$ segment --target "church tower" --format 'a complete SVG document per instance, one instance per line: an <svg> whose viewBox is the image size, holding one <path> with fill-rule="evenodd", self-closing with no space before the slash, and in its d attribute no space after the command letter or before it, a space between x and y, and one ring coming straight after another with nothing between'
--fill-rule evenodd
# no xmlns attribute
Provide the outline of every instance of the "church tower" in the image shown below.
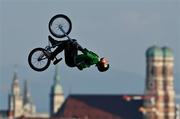
<svg viewBox="0 0 180 119"><path fill-rule="evenodd" d="M24 87L23 102L23 111L24 109L23 115L26 116L31 116L35 115L36 111L36 108L32 101L32 100L28 86L28 82L26 79L24 83Z"/></svg>
<svg viewBox="0 0 180 119"><path fill-rule="evenodd" d="M23 101L22 96L20 91L20 87L19 80L17 74L16 70L14 73L13 80L11 87L11 94L9 96L9 111L11 112L11 115L8 116L12 116L16 118L17 117L21 116L23 113ZM12 114L13 113L13 116Z"/></svg>
<svg viewBox="0 0 180 119"><path fill-rule="evenodd" d="M145 93L146 99L145 97L144 105L147 110L146 114L145 115L145 119L164 119L164 97L163 80L164 80L163 77L162 73L163 69L163 53L161 49L162 48L156 47L158 46L153 46L148 49L146 53L146 60L147 64L146 69L146 86Z"/></svg>
<svg viewBox="0 0 180 119"><path fill-rule="evenodd" d="M174 119L175 117L175 102L174 98L175 94L174 92L173 75L173 55L172 50L166 47L160 48L156 46L153 46L148 49L146 53L147 66L146 69L147 69L146 76L146 86L145 93L144 106L146 110L145 117L145 119Z"/></svg>
<svg viewBox="0 0 180 119"><path fill-rule="evenodd" d="M165 117L164 119L175 119L175 95L174 86L173 79L174 81L173 75L173 71L174 61L173 54L171 49L167 47L164 47L162 48L164 60L163 65L163 70L164 86L165 95L164 99L165 98L164 102L165 106L164 104L165 113L164 111Z"/></svg>
<svg viewBox="0 0 180 119"><path fill-rule="evenodd" d="M64 95L63 90L61 86L60 81L59 68L57 64L56 66L54 79L54 83L51 88L50 99L50 115L52 116L57 113L57 112L62 105L64 101Z"/></svg>

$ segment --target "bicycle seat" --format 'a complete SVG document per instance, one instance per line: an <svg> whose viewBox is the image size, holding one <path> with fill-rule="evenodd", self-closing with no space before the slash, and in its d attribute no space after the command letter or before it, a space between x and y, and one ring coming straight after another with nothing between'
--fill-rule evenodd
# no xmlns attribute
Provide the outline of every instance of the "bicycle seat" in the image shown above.
<svg viewBox="0 0 180 119"><path fill-rule="evenodd" d="M48 38L52 46L54 46L58 43L60 43L60 41L54 40L49 34Z"/></svg>

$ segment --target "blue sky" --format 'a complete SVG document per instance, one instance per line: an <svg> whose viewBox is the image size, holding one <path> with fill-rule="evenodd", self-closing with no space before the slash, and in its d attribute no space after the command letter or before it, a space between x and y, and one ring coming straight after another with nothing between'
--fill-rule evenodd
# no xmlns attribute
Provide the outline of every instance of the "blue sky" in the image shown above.
<svg viewBox="0 0 180 119"><path fill-rule="evenodd" d="M28 78L30 85L30 87L34 102L37 106L38 111L48 111L50 87L53 83L54 69L53 63L46 71L40 73L33 71L29 66L27 62L28 53L35 47L44 47L48 44L47 37L50 34L48 30L48 23L51 17L57 14L66 14L72 20L72 30L69 36L75 39L84 47L94 51L101 56L104 56L108 58L111 65L110 70L105 73L99 73L95 67L92 67L83 71L79 71L75 68L71 69L65 65L64 61L59 64L60 68L61 82L66 95L70 93L88 93L123 94L125 93L142 94L144 90L145 72L145 52L147 48L153 45L164 46L168 46L173 49L175 60L175 69L174 67L175 76L176 92L180 93L180 89L177 87L180 83L179 68L180 64L178 61L180 57L179 47L180 29L179 10L180 12L180 2L176 0L153 0L149 1L139 0L90 0L75 0L77 1L71 0L35 0L0 0L0 26L1 24L0 33L0 89L2 93L0 93L1 99L0 107L7 109L7 95L10 90L10 84L12 80L15 63L18 65L17 69L21 81ZM41 98L38 94L42 94Z"/></svg>

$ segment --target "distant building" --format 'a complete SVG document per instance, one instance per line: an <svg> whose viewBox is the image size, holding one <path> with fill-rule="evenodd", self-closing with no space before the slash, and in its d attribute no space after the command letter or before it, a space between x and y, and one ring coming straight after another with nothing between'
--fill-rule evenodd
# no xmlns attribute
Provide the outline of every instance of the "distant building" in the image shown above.
<svg viewBox="0 0 180 119"><path fill-rule="evenodd" d="M26 101L29 102L30 97L26 90L24 90L24 94L26 98L22 98L20 94L20 90L18 80L15 72L12 88L12 95L10 96L10 100L9 107L10 111L9 115L23 115L18 118L21 119L179 119L180 110L179 105L175 105L175 94L173 80L173 71L174 59L172 50L170 48L166 47L161 48L156 46L154 46L147 49L146 54L146 74L145 95L116 95L100 94L96 95L92 94L91 95L83 94L70 94L64 101L64 95L63 90L60 83L60 78L58 66L56 66L55 74L54 79L54 83L51 88L50 97L50 118L46 115L37 115L26 117L21 113L25 112L18 111L22 107L23 107ZM0 117L6 115L7 111L2 111L2 114L0 111ZM25 83L25 89L27 89L27 83ZM16 101L10 101L16 99ZM13 111L16 109L17 111Z"/></svg>
<svg viewBox="0 0 180 119"><path fill-rule="evenodd" d="M143 101L142 96L126 95L103 95L99 94L101 95L70 95L66 100L62 107L55 116L64 119L62 118L75 119L143 119L143 114L141 110L141 108L143 105Z"/></svg>
<svg viewBox="0 0 180 119"><path fill-rule="evenodd" d="M160 48L156 46L152 46L154 47L151 47L147 50L146 55L147 59L145 60L147 61L146 83L145 96L147 96L144 101L145 113L145 119L175 119L175 96L173 80L173 64L174 66L173 60L174 62L173 54L171 49L166 47Z"/></svg>
<svg viewBox="0 0 180 119"><path fill-rule="evenodd" d="M142 109L143 105L143 96L127 95L80 95L77 94L76 96L75 94L68 96L68 97L63 104L61 108L59 108L58 112L52 117L48 118L30 117L21 117L18 119L143 119L143 113Z"/></svg>
<svg viewBox="0 0 180 119"><path fill-rule="evenodd" d="M9 96L9 110L8 115L9 119L13 119L19 117L23 115L24 116L32 116L36 113L36 109L34 104L32 102L28 88L28 87L27 81L25 81L24 86L24 93L22 96L21 91L19 81L17 74L17 72L14 72L13 82L11 88L11 94Z"/></svg>
<svg viewBox="0 0 180 119"><path fill-rule="evenodd" d="M16 72L14 73L13 82L11 88L11 94L9 96L9 117L13 119L14 117L18 117L22 115L23 113L23 98L20 91L20 86L18 77Z"/></svg>
<svg viewBox="0 0 180 119"><path fill-rule="evenodd" d="M60 83L60 81L59 68L57 64L56 66L54 79L54 83L51 88L50 97L50 115L52 116L57 113L57 112L61 107L64 102L64 95L62 87Z"/></svg>
<svg viewBox="0 0 180 119"><path fill-rule="evenodd" d="M27 116L32 116L36 114L36 106L33 104L32 99L30 93L28 89L29 89L28 86L27 80L25 80L24 85L24 90L23 105L23 115L29 117Z"/></svg>
<svg viewBox="0 0 180 119"><path fill-rule="evenodd" d="M110 119L135 119L133 118L140 119L142 118L147 119L175 119L176 114L175 101L175 96L173 80L173 71L174 59L173 54L171 49L167 47L160 48L155 46L149 48L146 52L147 62L147 67L145 93L143 96L140 96L143 103L143 105L139 105L138 108L132 104L130 109L128 105L119 105L122 104L126 104L122 99L123 95L119 96L103 95L70 95L66 100L62 107L58 112L56 116L66 118L76 118L99 119L103 118ZM132 99L132 96L125 96L128 100ZM122 108L127 110L121 111ZM134 112L135 113L131 113L131 111Z"/></svg>
<svg viewBox="0 0 180 119"><path fill-rule="evenodd" d="M180 104L177 104L176 107L176 118L174 119L180 119Z"/></svg>

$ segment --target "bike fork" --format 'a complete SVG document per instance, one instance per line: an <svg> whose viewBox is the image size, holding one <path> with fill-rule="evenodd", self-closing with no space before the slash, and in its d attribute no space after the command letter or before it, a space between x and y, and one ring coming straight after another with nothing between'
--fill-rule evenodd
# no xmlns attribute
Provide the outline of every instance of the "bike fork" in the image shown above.
<svg viewBox="0 0 180 119"><path fill-rule="evenodd" d="M68 36L64 30L63 31L62 25L59 25L59 28L64 34L68 39L72 41L72 39Z"/></svg>

